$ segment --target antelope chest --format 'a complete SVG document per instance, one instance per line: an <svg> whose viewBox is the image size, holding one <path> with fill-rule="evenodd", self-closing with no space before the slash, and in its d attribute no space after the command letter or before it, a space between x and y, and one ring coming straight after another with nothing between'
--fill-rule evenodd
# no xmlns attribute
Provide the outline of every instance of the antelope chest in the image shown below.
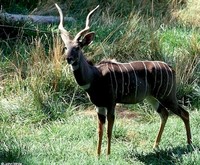
<svg viewBox="0 0 200 165"><path fill-rule="evenodd" d="M98 107L106 107L110 105L111 105L114 100L113 99L113 95L111 89L109 89L110 84L104 84L103 82L99 80L100 81L94 82L96 83L91 83L90 88L87 90L86 91L91 102Z"/></svg>

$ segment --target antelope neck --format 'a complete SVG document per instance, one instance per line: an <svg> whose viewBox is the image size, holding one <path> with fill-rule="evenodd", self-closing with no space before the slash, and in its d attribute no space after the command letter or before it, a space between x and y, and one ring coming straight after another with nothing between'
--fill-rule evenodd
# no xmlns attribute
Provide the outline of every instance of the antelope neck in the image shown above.
<svg viewBox="0 0 200 165"><path fill-rule="evenodd" d="M76 65L72 65L74 75L76 80L79 85L80 86L84 89L86 90L90 88L90 85L93 79L93 71L92 66L89 65L84 56L80 56L80 60L79 61Z"/></svg>
<svg viewBox="0 0 200 165"><path fill-rule="evenodd" d="M76 62L75 63L71 65L72 69L72 71L77 71L75 70L79 69L79 64L80 63Z"/></svg>

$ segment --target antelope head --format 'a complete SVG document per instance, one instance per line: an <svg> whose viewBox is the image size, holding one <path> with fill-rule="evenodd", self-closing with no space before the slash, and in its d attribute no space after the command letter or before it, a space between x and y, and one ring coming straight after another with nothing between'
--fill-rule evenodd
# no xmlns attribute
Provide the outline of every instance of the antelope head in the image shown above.
<svg viewBox="0 0 200 165"><path fill-rule="evenodd" d="M67 60L68 64L75 65L79 63L80 57L82 54L82 50L81 50L84 46L89 45L92 41L94 37L95 32L89 32L90 29L89 24L89 20L92 15L94 12L99 6L99 4L96 8L89 12L89 14L87 15L85 28L79 32L78 32L74 38L71 38L69 33L63 26L63 20L64 20L62 11L60 7L56 4L55 5L58 10L60 17L60 23L58 27L60 31L60 34L65 46L64 49L64 55Z"/></svg>

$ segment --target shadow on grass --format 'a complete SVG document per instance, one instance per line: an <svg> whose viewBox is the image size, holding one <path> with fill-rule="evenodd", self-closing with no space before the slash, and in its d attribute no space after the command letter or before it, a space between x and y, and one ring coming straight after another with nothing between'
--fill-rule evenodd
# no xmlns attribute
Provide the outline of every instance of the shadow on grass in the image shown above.
<svg viewBox="0 0 200 165"><path fill-rule="evenodd" d="M2 147L0 150L0 163L20 163L25 165L26 163L27 165L26 157L30 156L27 152L22 146L22 148L18 146L13 145L13 146Z"/></svg>
<svg viewBox="0 0 200 165"><path fill-rule="evenodd" d="M142 152L140 152L136 150L132 150L129 154L129 160L131 159L142 162L147 165L149 164L160 165L173 165L176 163L181 163L184 155L190 154L196 151L196 149L199 153L200 149L200 146L187 146L183 147L174 147L176 148L171 147L167 149L158 149L148 153Z"/></svg>

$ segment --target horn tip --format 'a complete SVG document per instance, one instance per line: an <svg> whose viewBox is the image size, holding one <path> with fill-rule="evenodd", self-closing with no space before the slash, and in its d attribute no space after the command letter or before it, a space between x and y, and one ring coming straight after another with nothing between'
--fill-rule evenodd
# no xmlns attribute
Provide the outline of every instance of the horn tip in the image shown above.
<svg viewBox="0 0 200 165"><path fill-rule="evenodd" d="M99 8L100 5L97 5L95 9L95 10Z"/></svg>
<svg viewBox="0 0 200 165"><path fill-rule="evenodd" d="M58 10L60 8L56 2L55 5Z"/></svg>

